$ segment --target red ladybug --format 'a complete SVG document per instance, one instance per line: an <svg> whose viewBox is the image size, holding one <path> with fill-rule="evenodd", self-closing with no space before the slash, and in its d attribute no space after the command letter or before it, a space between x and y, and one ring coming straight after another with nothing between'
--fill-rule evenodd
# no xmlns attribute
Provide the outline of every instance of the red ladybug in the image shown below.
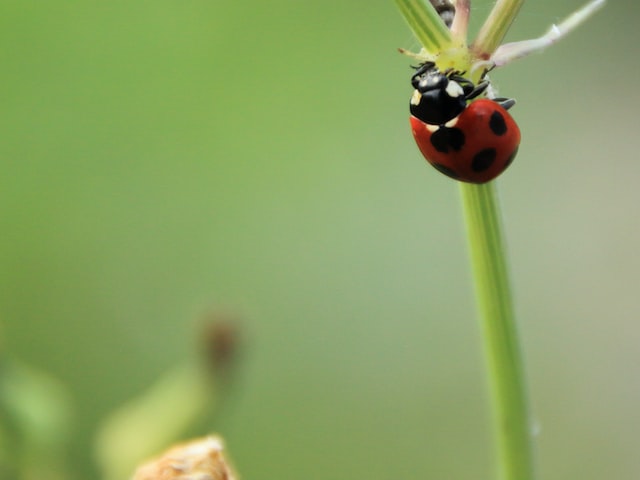
<svg viewBox="0 0 640 480"><path fill-rule="evenodd" d="M517 152L520 141L520 131L515 121L507 111L515 102L510 99L491 100L484 98L467 103L469 99L476 97L487 88L489 82L483 82L475 86L458 72L439 72L433 63L421 65L411 80L415 90L411 102L411 126L414 137L422 154L440 172L456 180L472 183L485 183L497 177L511 164Z"/></svg>

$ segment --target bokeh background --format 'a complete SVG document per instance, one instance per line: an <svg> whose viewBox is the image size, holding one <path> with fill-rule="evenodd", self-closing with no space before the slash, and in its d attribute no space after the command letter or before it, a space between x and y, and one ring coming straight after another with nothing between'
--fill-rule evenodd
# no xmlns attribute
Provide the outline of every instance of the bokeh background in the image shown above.
<svg viewBox="0 0 640 480"><path fill-rule="evenodd" d="M457 185L426 165L411 138L407 117L411 60L397 53L396 48L419 48L391 1L366 2L337 0L49 1L0 1L0 318L4 351L61 379L73 395L75 405L71 457L77 478L98 478L92 459L92 438L101 418L193 353L196 321L203 312L218 309L240 315L244 342L232 406L222 410L214 428L221 431L243 479L490 479L492 471L484 377ZM525 59L491 75L501 94L519 100L513 112L523 131L523 143L514 165L499 180L522 338L539 432L537 450L541 479L637 479L640 474L640 300L640 202L637 122L640 102L637 86L640 7L636 3L611 1L593 20L544 54ZM578 1L539 0L526 3L508 39L534 38L582 4ZM490 10L490 2L474 0L472 15L475 30Z"/></svg>

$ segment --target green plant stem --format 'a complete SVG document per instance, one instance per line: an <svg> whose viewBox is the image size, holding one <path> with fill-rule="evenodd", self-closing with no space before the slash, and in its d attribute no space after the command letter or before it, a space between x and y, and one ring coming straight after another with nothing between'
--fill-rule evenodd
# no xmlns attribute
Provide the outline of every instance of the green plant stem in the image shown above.
<svg viewBox="0 0 640 480"><path fill-rule="evenodd" d="M477 57L482 58L488 58L496 49L502 41L525 0L497 0L489 16L484 23L479 32L471 48Z"/></svg>
<svg viewBox="0 0 640 480"><path fill-rule="evenodd" d="M433 6L427 0L395 0L397 6L411 29L426 50L430 52L438 52L446 49L452 42L452 38L451 34Z"/></svg>
<svg viewBox="0 0 640 480"><path fill-rule="evenodd" d="M533 469L530 422L521 355L517 336L500 219L494 182L480 185L460 183L465 218L477 301L479 310L488 373L498 464L498 480L534 480ZM449 32L441 33L444 26L431 4L423 0L395 0L407 22L425 48L432 53L438 53L451 41ZM499 45L520 8L524 0L498 0L489 18L485 23L473 47L475 54L480 58L488 58Z"/></svg>
<svg viewBox="0 0 640 480"><path fill-rule="evenodd" d="M478 305L488 373L494 428L497 450L499 480L530 480L534 479L532 457L530 420L521 355L517 335L502 232L502 228L494 182L480 185L460 183L461 192L477 301Z"/></svg>

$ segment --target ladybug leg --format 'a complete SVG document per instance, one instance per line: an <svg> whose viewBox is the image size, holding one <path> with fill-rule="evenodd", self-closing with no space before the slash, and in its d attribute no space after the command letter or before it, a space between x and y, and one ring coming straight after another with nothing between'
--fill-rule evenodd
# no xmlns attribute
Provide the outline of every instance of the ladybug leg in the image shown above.
<svg viewBox="0 0 640 480"><path fill-rule="evenodd" d="M482 81L470 90L465 92L465 100L471 100L477 97L485 92L490 85L490 81Z"/></svg>
<svg viewBox="0 0 640 480"><path fill-rule="evenodd" d="M548 47L564 37L605 4L605 0L593 0L575 12L568 17L558 25L553 25L547 33L540 37L535 39L504 44L496 50L489 60L489 63L498 67L503 66L513 61L526 56L532 53L538 52Z"/></svg>
<svg viewBox="0 0 640 480"><path fill-rule="evenodd" d="M456 72L454 75L449 76L449 80L454 81L460 85L463 89L466 94L475 88L475 84L468 79L462 76L462 74Z"/></svg>
<svg viewBox="0 0 640 480"><path fill-rule="evenodd" d="M423 74L432 69L436 66L434 62L425 62L415 66L411 66L411 68L415 68L416 72L413 76L418 76Z"/></svg>
<svg viewBox="0 0 640 480"><path fill-rule="evenodd" d="M444 75L450 80L456 81L458 83L471 83L468 79L463 76L466 72L467 71L462 71L456 70L452 68L449 68L442 72L440 72Z"/></svg>
<svg viewBox="0 0 640 480"><path fill-rule="evenodd" d="M480 95L489 87L490 83L489 81L482 81L476 85L468 79L463 77L459 75L453 75L449 77L449 79L458 83L462 87L466 100L470 100Z"/></svg>
<svg viewBox="0 0 640 480"><path fill-rule="evenodd" d="M449 69L442 73L446 73L450 80L453 80L461 84L469 84L473 85L473 83L465 77L462 75L466 74L466 71L459 71L451 69Z"/></svg>
<svg viewBox="0 0 640 480"><path fill-rule="evenodd" d="M509 98L499 97L501 98L495 98L492 100L501 105L505 110L509 110L512 106L514 106L516 102L515 99Z"/></svg>

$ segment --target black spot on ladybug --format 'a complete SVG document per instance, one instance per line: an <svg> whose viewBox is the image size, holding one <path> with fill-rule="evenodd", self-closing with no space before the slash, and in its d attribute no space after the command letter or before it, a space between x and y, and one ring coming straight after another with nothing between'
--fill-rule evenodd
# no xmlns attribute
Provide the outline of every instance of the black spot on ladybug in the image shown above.
<svg viewBox="0 0 640 480"><path fill-rule="evenodd" d="M500 136L506 133L507 127L503 116L499 111L494 111L491 117L489 122L489 126L493 133Z"/></svg>
<svg viewBox="0 0 640 480"><path fill-rule="evenodd" d="M432 163L432 166L437 169L441 173L454 179L458 179L458 175L451 169L441 164L437 163Z"/></svg>
<svg viewBox="0 0 640 480"><path fill-rule="evenodd" d="M465 136L461 129L455 128L450 128L442 126L430 136L430 141L436 150L443 153L447 153L451 150L458 151L462 148L465 142Z"/></svg>
<svg viewBox="0 0 640 480"><path fill-rule="evenodd" d="M518 151L518 147L517 146L505 163L504 169L506 169L513 161Z"/></svg>
<svg viewBox="0 0 640 480"><path fill-rule="evenodd" d="M487 170L492 165L495 160L497 153L494 148L486 148L477 153L473 158L471 165L472 170L475 172L482 172Z"/></svg>

